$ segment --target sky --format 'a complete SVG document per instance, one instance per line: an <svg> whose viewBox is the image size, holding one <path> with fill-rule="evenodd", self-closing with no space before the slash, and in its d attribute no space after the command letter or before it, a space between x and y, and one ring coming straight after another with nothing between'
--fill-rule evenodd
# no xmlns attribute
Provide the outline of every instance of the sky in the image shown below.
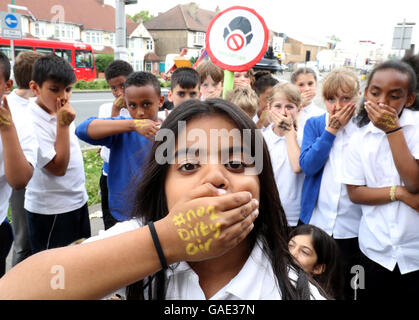
<svg viewBox="0 0 419 320"><path fill-rule="evenodd" d="M363 40L369 40L390 48L392 42L394 27L405 19L409 22L414 22L418 25L413 27L412 43L416 44L416 53L419 49L419 0L413 0L301 0L194 0L200 8L215 11L217 4L222 11L236 5L249 7L255 10L263 17L269 29L291 35L301 35L320 39L333 35L337 36L342 42L349 42ZM156 15L160 12L164 12L179 4L187 4L192 0L160 0L152 1L138 0L138 4L126 6L126 13L132 15L143 10L148 10L151 14ZM113 4L115 0L104 0L109 4Z"/></svg>

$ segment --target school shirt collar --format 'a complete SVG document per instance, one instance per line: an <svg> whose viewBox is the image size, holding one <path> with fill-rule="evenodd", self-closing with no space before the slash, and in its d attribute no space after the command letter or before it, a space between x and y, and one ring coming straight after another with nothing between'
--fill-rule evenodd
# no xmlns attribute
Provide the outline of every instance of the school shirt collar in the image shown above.
<svg viewBox="0 0 419 320"><path fill-rule="evenodd" d="M415 126L416 125L414 117L411 110L404 108L404 109L400 118L399 119L399 123L401 127L411 126L411 125ZM371 132L372 133L379 133L386 134L382 130L377 127L370 121L367 126L366 129L365 133Z"/></svg>
<svg viewBox="0 0 419 320"><path fill-rule="evenodd" d="M269 137L273 142L274 144L278 143L283 140L285 140L285 136L280 136L276 134L273 130L273 128L274 124L271 123L266 129L269 135Z"/></svg>
<svg viewBox="0 0 419 320"><path fill-rule="evenodd" d="M55 115L52 115L48 113L42 108L37 104L35 100L31 100L30 103L30 107L33 112L41 118L46 121L49 122L57 119Z"/></svg>
<svg viewBox="0 0 419 320"><path fill-rule="evenodd" d="M221 299L228 294L231 294L241 300L260 300L263 293L262 290L263 280L267 272L272 272L269 258L264 253L261 248L261 244L258 240L255 244L253 249L246 262L238 274L227 284L214 295L213 298L221 297ZM173 271L165 273L170 281L170 277L174 277L178 276L182 273L191 273L196 275L195 273L188 263L183 261L178 264Z"/></svg>

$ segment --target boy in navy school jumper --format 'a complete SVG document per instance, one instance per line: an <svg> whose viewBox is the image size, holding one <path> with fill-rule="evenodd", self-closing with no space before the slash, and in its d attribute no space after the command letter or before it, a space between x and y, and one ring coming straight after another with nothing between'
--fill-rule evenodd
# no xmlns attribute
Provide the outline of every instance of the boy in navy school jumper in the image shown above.
<svg viewBox="0 0 419 320"><path fill-rule="evenodd" d="M73 85L76 80L74 71L69 63L62 58L55 55L48 55L37 59L33 66L30 87L36 96L36 100L31 100L29 104L36 136L39 144L37 163L33 176L26 189L24 206L28 223L29 237L33 254L46 249L65 246L81 238L90 237L91 232L87 202L88 197L85 185L85 175L82 154L78 140L74 133L75 128L74 124L75 112L70 103Z"/></svg>
<svg viewBox="0 0 419 320"><path fill-rule="evenodd" d="M124 89L127 76L133 72L132 66L127 62L123 60L114 60L105 68L105 78L111 89L112 94L115 98L114 102L102 104L99 108L98 118L102 118L115 117L119 116L130 117L129 113L125 106ZM101 206L105 231L118 222L111 214L109 209L108 188L108 174L110 150L106 147L103 147L99 149L100 151L100 155L104 161L100 181Z"/></svg>
<svg viewBox="0 0 419 320"><path fill-rule="evenodd" d="M157 113L165 98L161 94L160 84L155 76L146 72L134 72L127 77L125 84L125 103L131 116L127 118L121 116L112 118L101 119L97 117L90 117L79 125L76 130L76 135L82 140L90 144L106 146L110 149L109 168L108 174L109 206L112 216L119 221L125 221L131 217L134 199L129 197L128 191L135 181L141 177L143 163L149 155L154 137L160 124L157 118Z"/></svg>
<svg viewBox="0 0 419 320"><path fill-rule="evenodd" d="M26 121L26 115L20 110L11 106L9 107L7 99L2 96L12 88L13 82L10 78L10 74L11 66L8 58L4 53L0 52L0 98L2 102L0 106L0 279L5 272L6 259L13 241L13 234L12 229L8 221L7 215L9 204L9 198L12 192L12 188L17 189L24 189L33 174L33 169L36 165L37 143L30 126L30 122Z"/></svg>

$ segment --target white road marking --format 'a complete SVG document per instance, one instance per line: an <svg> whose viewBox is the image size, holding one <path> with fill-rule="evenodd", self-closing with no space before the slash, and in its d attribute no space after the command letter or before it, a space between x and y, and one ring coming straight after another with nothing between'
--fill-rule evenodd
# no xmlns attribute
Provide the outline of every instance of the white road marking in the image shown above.
<svg viewBox="0 0 419 320"><path fill-rule="evenodd" d="M101 102L101 101L104 102L111 102L115 100L113 99L95 99L93 100L70 100L71 103L77 102L80 103Z"/></svg>

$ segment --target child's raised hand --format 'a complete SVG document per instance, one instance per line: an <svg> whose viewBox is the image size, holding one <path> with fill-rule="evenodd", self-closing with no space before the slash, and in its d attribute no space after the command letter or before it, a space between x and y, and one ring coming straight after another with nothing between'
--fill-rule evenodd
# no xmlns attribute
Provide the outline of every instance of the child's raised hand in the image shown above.
<svg viewBox="0 0 419 320"><path fill-rule="evenodd" d="M263 110L260 117L258 122L261 124L262 128L268 126L271 121L270 111L268 109L264 109L266 110Z"/></svg>
<svg viewBox="0 0 419 320"><path fill-rule="evenodd" d="M355 111L355 103L348 103L347 105L343 107L338 111L333 114L334 115L330 114L328 125L327 124L326 130L330 132L335 135L336 135L339 130L346 126L347 123L349 122L353 115Z"/></svg>
<svg viewBox="0 0 419 320"><path fill-rule="evenodd" d="M144 136L150 140L153 141L156 134L159 129L160 124L161 126L161 121L156 121L158 122L148 119L134 119L134 130L140 134Z"/></svg>
<svg viewBox="0 0 419 320"><path fill-rule="evenodd" d="M282 113L274 108L274 109L271 110L271 116L272 120L278 128L284 131L285 132L290 132L295 131L294 128L292 116L286 111L286 116L282 115Z"/></svg>
<svg viewBox="0 0 419 320"><path fill-rule="evenodd" d="M364 105L367 112L369 118L374 125L378 128L386 132L396 129L400 127L398 116L396 110L382 103L376 104L370 101L366 101Z"/></svg>
<svg viewBox="0 0 419 320"><path fill-rule="evenodd" d="M120 96L114 100L112 108L119 113L121 109L126 107L125 100L124 96Z"/></svg>
<svg viewBox="0 0 419 320"><path fill-rule="evenodd" d="M310 104L316 95L316 92L314 92L310 90L311 91L306 91L301 93L302 103L303 106L306 106Z"/></svg>
<svg viewBox="0 0 419 320"><path fill-rule="evenodd" d="M3 128L10 127L13 123L12 117L8 104L7 98L4 95L3 97L3 102L1 106L0 104L0 129Z"/></svg>
<svg viewBox="0 0 419 320"><path fill-rule="evenodd" d="M57 98L56 104L57 116L58 124L61 126L69 126L74 120L76 116L76 114L74 110L68 102L64 104L62 103L60 98Z"/></svg>
<svg viewBox="0 0 419 320"><path fill-rule="evenodd" d="M161 220L162 228L158 230L159 236L163 232L172 235L168 239L167 246L163 244L166 256L175 257L174 261L198 261L218 256L223 254L237 245L249 234L253 227L253 223L258 214L258 203L249 192L245 191L233 193L222 193L209 182L189 191L185 196L176 203L165 218Z"/></svg>

